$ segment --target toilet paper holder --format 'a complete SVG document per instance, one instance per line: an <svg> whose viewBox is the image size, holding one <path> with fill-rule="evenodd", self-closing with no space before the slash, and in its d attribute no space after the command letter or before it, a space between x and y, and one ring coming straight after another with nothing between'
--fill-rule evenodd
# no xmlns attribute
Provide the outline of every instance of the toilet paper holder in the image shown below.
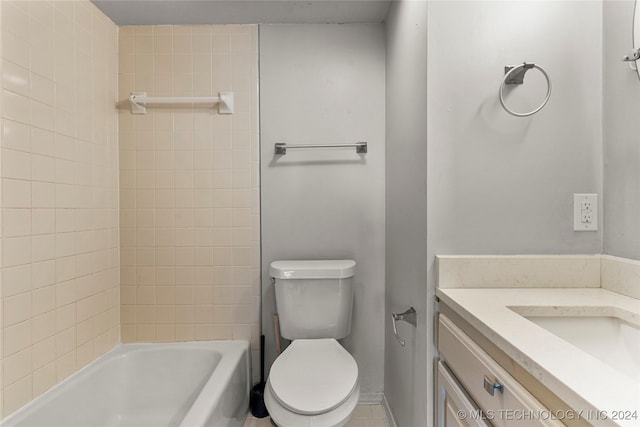
<svg viewBox="0 0 640 427"><path fill-rule="evenodd" d="M416 310L412 307L411 307L402 313L398 313L392 312L393 328L394 334L400 345L404 347L406 343L404 340L402 340L398 334L397 330L396 321L404 321L410 324L417 328L417 319Z"/></svg>

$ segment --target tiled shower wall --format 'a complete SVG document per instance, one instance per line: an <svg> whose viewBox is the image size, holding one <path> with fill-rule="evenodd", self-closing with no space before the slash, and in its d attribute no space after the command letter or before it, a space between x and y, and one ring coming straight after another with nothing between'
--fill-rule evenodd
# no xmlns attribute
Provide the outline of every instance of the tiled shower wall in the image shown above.
<svg viewBox="0 0 640 427"><path fill-rule="evenodd" d="M108 350L119 341L119 288L117 110L117 30L114 24L87 0L80 1L0 1L2 53L1 132L1 193L2 235L1 280L2 315L1 319L2 347L0 351L2 376L0 381L2 416L7 415Z"/></svg>
<svg viewBox="0 0 640 427"><path fill-rule="evenodd" d="M259 299L258 78L257 26L132 26L119 28L119 115L121 236L121 317L123 342L177 341L223 339L252 339L252 349L257 350ZM236 111L230 115L219 114L216 105L158 105L149 107L146 114L131 114L127 99L131 91L145 91L150 96L217 96L220 91L234 91Z"/></svg>

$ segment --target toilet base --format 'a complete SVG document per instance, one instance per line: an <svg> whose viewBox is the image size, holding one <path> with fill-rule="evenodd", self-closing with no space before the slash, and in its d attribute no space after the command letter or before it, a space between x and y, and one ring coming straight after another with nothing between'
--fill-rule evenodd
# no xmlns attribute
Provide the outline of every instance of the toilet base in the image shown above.
<svg viewBox="0 0 640 427"><path fill-rule="evenodd" d="M303 415L295 413L282 406L272 394L269 380L267 380L264 393L265 403L273 422L279 427L341 427L347 424L352 415L359 400L360 394L359 384L354 387L354 390L342 404L336 408L328 412L315 415Z"/></svg>

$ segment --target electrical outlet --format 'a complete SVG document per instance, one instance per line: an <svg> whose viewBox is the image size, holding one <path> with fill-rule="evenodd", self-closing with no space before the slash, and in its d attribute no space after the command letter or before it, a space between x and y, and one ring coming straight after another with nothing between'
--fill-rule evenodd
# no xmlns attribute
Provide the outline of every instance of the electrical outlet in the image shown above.
<svg viewBox="0 0 640 427"><path fill-rule="evenodd" d="M598 215L597 194L574 194L574 231L596 231L598 228Z"/></svg>

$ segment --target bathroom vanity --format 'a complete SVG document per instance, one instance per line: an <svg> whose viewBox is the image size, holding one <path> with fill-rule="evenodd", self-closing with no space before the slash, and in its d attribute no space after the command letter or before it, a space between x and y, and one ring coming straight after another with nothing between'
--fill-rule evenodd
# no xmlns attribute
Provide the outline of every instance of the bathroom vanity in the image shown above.
<svg viewBox="0 0 640 427"><path fill-rule="evenodd" d="M439 353L436 369L437 410L437 426L640 426L640 268L640 262L596 255L597 256L438 257L438 288L436 294L439 299L436 334L436 343Z"/></svg>

